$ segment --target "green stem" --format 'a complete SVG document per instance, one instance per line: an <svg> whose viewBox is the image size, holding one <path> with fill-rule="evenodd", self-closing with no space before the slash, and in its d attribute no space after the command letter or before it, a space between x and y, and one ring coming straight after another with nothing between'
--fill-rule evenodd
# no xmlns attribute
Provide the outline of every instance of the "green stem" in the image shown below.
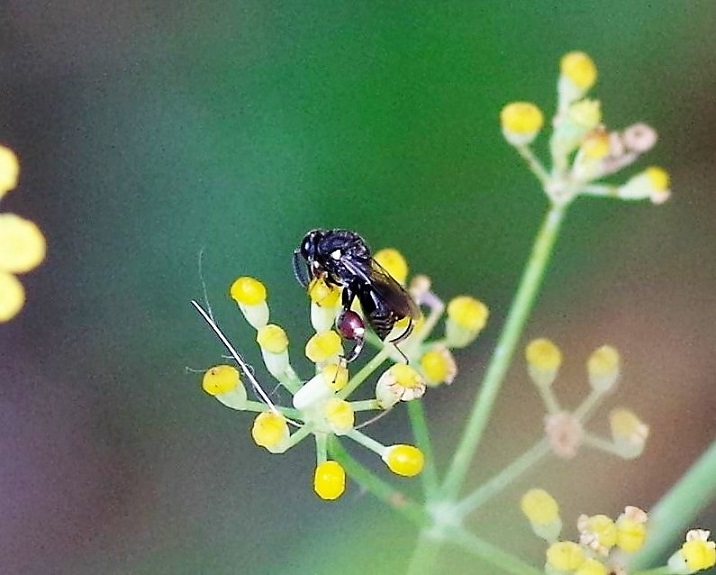
<svg viewBox="0 0 716 575"><path fill-rule="evenodd" d="M482 485L461 501L456 504L455 510L457 517L462 518L475 510L491 498L506 488L532 466L536 464L550 452L549 441L542 439L507 467Z"/></svg>
<svg viewBox="0 0 716 575"><path fill-rule="evenodd" d="M683 535L689 524L698 514L700 510L711 503L716 496L716 441L713 441L706 451L687 471L680 479L649 512L649 527L647 540L643 548L630 562L630 571L646 567L668 551L678 537Z"/></svg>
<svg viewBox="0 0 716 575"><path fill-rule="evenodd" d="M473 455L485 428L503 380L531 309L534 303L565 212L565 205L551 207L546 216L536 238L531 256L525 269L501 334L475 401L459 445L455 452L443 485L444 494L448 499L456 497L462 485L472 460Z"/></svg>
<svg viewBox="0 0 716 575"><path fill-rule="evenodd" d="M330 436L328 444L328 449L331 457L340 463L350 477L368 491L394 509L419 526L429 525L430 520L424 509L418 504L410 499L402 492L381 479L350 456L341 443L335 436Z"/></svg>
<svg viewBox="0 0 716 575"><path fill-rule="evenodd" d="M543 575L543 571L534 567L515 556L479 538L460 527L452 527L446 533L446 540L455 544L467 551L507 573L514 575Z"/></svg>
<svg viewBox="0 0 716 575"><path fill-rule="evenodd" d="M431 535L431 530L425 527L420 533L407 570L407 575L433 575L438 572L439 553L444 543L441 539L437 539Z"/></svg>
<svg viewBox="0 0 716 575"><path fill-rule="evenodd" d="M424 455L425 465L421 475L424 493L428 499L436 492L438 485L438 481L428 426L423 404L421 400L408 401L408 412L412 429L416 445Z"/></svg>
<svg viewBox="0 0 716 575"><path fill-rule="evenodd" d="M367 364L352 377L346 386L337 394L340 399L345 399L389 357L389 352L386 346L381 349Z"/></svg>

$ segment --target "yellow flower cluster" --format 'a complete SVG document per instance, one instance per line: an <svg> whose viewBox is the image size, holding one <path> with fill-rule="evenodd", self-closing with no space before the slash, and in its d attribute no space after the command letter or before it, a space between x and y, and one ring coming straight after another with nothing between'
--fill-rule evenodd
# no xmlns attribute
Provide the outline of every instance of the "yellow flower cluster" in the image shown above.
<svg viewBox="0 0 716 575"><path fill-rule="evenodd" d="M575 51L567 54L561 59L559 79L557 85L557 113L550 123L554 127L550 140L551 169L545 168L530 149L530 145L539 134L545 122L541 111L534 103L521 101L507 104L500 113L502 131L506 141L517 149L540 180L549 199L556 204L566 204L579 195L591 195L613 197L629 200L649 199L656 204L665 202L670 196L668 173L660 167L651 167L617 187L595 182L618 171L631 164L655 145L657 138L656 132L646 124L636 123L622 131L609 132L603 124L601 102L587 97L589 90L595 85L598 75L596 65L585 52Z"/></svg>
<svg viewBox="0 0 716 575"><path fill-rule="evenodd" d="M617 561L623 561L623 553L634 553L643 546L647 535L647 514L639 508L630 506L614 521L606 515L583 516L578 517L577 526L580 535L579 542L559 540L562 524L559 514L559 507L555 499L547 492L541 489L534 488L524 493L521 503L522 511L529 520L534 532L549 543L546 553L546 572L582 575L606 575L614 571L618 566Z"/></svg>
<svg viewBox="0 0 716 575"><path fill-rule="evenodd" d="M605 344L597 349L588 357L586 369L591 392L574 411L567 411L561 407L552 389L552 384L555 380L562 362L562 353L557 345L546 337L533 340L526 346L525 353L528 374L537 387L548 413L545 419L545 432L554 453L565 458L575 457L581 445L586 444L626 459L638 457L643 451L650 429L631 411L624 408L616 408L610 413L611 441L585 432L583 425L602 401L616 386L620 373L620 355L614 347Z"/></svg>
<svg viewBox="0 0 716 575"><path fill-rule="evenodd" d="M408 288L417 305L429 309L429 314L414 321L411 335L401 342L399 352L389 343L383 345L382 353L395 361L377 378L374 399L349 402L349 396L369 374L363 370L351 378L344 356L343 340L335 328L337 318L342 311L341 290L319 278L312 280L307 287L310 304L310 319L315 332L305 344L303 353L316 367L315 375L304 382L297 376L289 360L289 337L280 325L270 322L268 291L260 280L245 276L236 279L230 287L229 294L247 321L256 331L256 337L266 369L292 396L292 407L275 406L254 375L208 315L204 316L232 354L262 401L249 400L239 371L231 365L215 365L204 374L202 388L231 409L258 411L251 432L254 443L273 453L282 453L309 435L316 438L317 458L313 484L315 493L324 500L334 500L342 495L346 487L346 474L340 462L328 457L327 440L331 435L349 438L377 454L392 472L400 476L411 477L421 473L425 457L418 448L406 444L383 445L356 428L356 413L369 410L387 410L398 403L420 399L428 386L452 383L457 371L456 363L450 349L465 346L474 341L487 322L488 308L477 299L465 295L454 298L447 306L430 290L430 281L424 276L419 276ZM383 249L375 254L375 262L404 286L410 274L407 262L399 250ZM445 336L436 342L425 341L446 310ZM395 332L403 333L408 326L407 322L396 322Z"/></svg>
<svg viewBox="0 0 716 575"><path fill-rule="evenodd" d="M3 212L0 216L0 323L9 321L17 315L24 305L26 297L24 287L16 275L31 271L45 259L46 243L44 236L36 224L17 215ZM0 200L17 185L19 174L19 162L13 151L6 147L0 145Z"/></svg>

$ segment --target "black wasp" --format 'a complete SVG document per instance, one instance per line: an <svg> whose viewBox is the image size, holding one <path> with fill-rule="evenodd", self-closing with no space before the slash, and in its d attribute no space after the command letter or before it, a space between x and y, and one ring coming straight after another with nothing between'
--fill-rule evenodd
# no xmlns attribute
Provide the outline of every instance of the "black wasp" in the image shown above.
<svg viewBox="0 0 716 575"><path fill-rule="evenodd" d="M295 277L306 288L311 278L322 278L327 284L342 287L342 310L336 321L337 331L346 339L355 341L355 345L345 358L348 363L358 357L364 345L365 326L360 316L350 308L356 297L370 326L382 341L391 333L396 322L406 317L410 320L404 332L389 342L396 344L406 339L413 330L413 321L420 317L420 310L411 297L395 279L373 259L370 249L363 238L355 232L338 229L329 230L315 229L305 235L299 248L294 251L293 261ZM301 264L300 257L304 259L305 267Z"/></svg>

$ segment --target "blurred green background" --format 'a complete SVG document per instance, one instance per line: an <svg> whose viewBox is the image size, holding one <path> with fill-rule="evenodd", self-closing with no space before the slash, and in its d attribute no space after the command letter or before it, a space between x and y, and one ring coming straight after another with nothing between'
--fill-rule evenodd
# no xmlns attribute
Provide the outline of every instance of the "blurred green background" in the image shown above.
<svg viewBox="0 0 716 575"><path fill-rule="evenodd" d="M618 346L624 358L624 381L609 406L627 404L651 424L652 437L643 458L627 463L588 450L570 462L550 460L483 510L473 523L478 534L540 566L544 551L516 509L521 491L536 484L557 495L567 524L581 512L617 515L627 503L650 508L715 436L716 319L714 229L716 174L716 2L702 1L311 3L139 0L4 0L0 8L0 139L21 158L21 186L1 206L37 221L48 237L48 260L24 279L29 301L19 318L0 329L0 574L128 574L399 573L405 566L415 531L354 485L338 503L322 503L312 494L313 447L307 443L282 456L270 455L249 440L251 416L229 411L200 391L199 375L185 372L218 363L223 350L188 302L201 295L197 254L204 248L203 274L217 320L264 377L250 331L225 293L236 275L255 275L269 286L272 317L288 329L297 366L309 373L300 351L309 333L305 297L293 279L289 255L311 227L347 227L360 232L373 247L397 246L446 299L467 291L491 307L491 322L478 343L457 355L462 370L454 385L428 394L426 403L440 462L447 460L503 320L546 204L533 179L499 134L498 111L509 100L532 100L548 113L554 109L558 59L570 49L586 50L598 63L605 122L613 129L644 120L659 129L660 144L638 168L662 164L672 173L673 200L660 207L581 199L572 208L525 338L548 335L562 346L566 361L556 389L567 406L585 394L584 362L592 349L606 342ZM540 432L543 409L519 359L509 374L470 482L487 478L531 445ZM402 409L373 427L371 434L387 443L411 440ZM489 569L454 549L443 556L444 572L486 573ZM716 528L713 505L693 525ZM605 408L592 427L607 432Z"/></svg>

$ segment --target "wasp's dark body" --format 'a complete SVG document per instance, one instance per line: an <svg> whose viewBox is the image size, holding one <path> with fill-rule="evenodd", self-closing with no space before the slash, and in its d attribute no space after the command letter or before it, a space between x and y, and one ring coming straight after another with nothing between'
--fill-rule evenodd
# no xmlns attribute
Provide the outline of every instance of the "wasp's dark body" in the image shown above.
<svg viewBox="0 0 716 575"><path fill-rule="evenodd" d="M350 362L359 355L364 343L362 324L356 325L356 315L350 308L356 297L370 326L382 341L389 335L397 321L409 316L410 322L404 333L390 342L396 344L408 337L413 329L413 322L420 314L418 307L403 287L373 259L370 249L363 238L354 232L340 229L328 230L315 229L307 233L300 246L294 253L294 269L296 277L302 285L307 286L311 277L324 279L326 283L342 287L342 311L336 322L339 332L345 337L357 342L345 359ZM301 265L300 257L304 258L306 269Z"/></svg>

